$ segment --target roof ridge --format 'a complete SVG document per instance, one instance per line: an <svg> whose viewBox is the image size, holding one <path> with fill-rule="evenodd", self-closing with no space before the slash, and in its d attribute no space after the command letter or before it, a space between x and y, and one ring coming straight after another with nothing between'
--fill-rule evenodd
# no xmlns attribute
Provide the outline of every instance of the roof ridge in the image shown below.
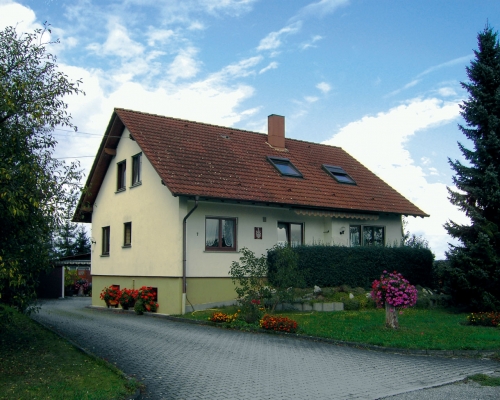
<svg viewBox="0 0 500 400"><path fill-rule="evenodd" d="M149 116L154 116L171 120L176 121L187 122L206 126L224 129L231 130L239 131L247 133L252 133L262 135L266 135L266 133L262 133L243 129L213 124L191 120L181 118L177 118L164 115L149 113L128 109L116 107L113 109L117 110L141 114Z"/></svg>
<svg viewBox="0 0 500 400"><path fill-rule="evenodd" d="M267 133L258 132L240 128L230 127L202 122L180 118L177 118L164 115L150 113L128 109L117 107L113 109L116 110L140 114L148 116L153 116L170 120L176 121L187 122L206 126L224 129L237 131L246 133L250 133L260 135L267 135ZM342 147L321 143L314 142L300 139L286 137L285 139L297 142L312 144L319 146L327 146L342 149Z"/></svg>

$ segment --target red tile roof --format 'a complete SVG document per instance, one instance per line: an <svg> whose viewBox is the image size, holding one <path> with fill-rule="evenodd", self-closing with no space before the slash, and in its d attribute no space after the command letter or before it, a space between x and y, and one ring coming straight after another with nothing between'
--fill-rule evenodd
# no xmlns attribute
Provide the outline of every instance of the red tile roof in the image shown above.
<svg viewBox="0 0 500 400"><path fill-rule="evenodd" d="M121 135L123 127L127 128L172 194L178 196L199 196L203 199L221 199L327 210L336 210L371 213L392 213L425 217L429 216L418 208L339 147L331 146L291 139L286 139L287 152L274 150L267 142L267 135L253 132L155 115L123 109L115 109L87 182L93 193L82 197L79 206L81 212L85 203L92 205L111 159L104 148L116 148L119 138L112 137ZM303 178L281 176L266 158L269 156L288 158L302 174ZM340 184L322 169L322 164L340 166L356 181L356 185Z"/></svg>

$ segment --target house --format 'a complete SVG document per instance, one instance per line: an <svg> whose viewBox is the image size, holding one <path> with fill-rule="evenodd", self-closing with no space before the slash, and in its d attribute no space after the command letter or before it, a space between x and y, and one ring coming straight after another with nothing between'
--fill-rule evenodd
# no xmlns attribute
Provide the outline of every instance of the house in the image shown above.
<svg viewBox="0 0 500 400"><path fill-rule="evenodd" d="M92 223L92 244L93 305L105 305L98 297L104 286L118 285L122 288L138 288L144 285L156 288L160 313L173 314L233 302L235 297L234 287L228 274L230 263L239 260L239 250L245 246L260 255L277 243L304 244L321 243L351 246L366 245L386 245L400 242L402 235L401 215L424 217L429 216L398 193L341 148L285 138L285 121L283 116L273 115L268 116L268 135L264 134L115 108L101 143L86 184L88 191L82 194L75 215L74 221Z"/></svg>

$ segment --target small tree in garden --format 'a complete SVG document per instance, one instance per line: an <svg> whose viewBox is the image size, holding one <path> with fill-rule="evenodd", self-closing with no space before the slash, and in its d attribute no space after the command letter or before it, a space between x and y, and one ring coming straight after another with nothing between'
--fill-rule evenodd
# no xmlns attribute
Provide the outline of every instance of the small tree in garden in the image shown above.
<svg viewBox="0 0 500 400"><path fill-rule="evenodd" d="M372 290L371 295L372 297L380 308L385 306L386 314L386 327L398 330L399 326L397 312L398 309L402 309L414 306L417 300L417 289L407 281L401 274L396 272L389 273L384 270L379 280L375 280L372 285Z"/></svg>
<svg viewBox="0 0 500 400"><path fill-rule="evenodd" d="M298 267L299 256L291 247L276 245L270 250L275 252L275 260L273 269L270 268L268 274L269 282L275 291L273 298L273 310L280 303L292 302L295 295L294 288L305 286L304 274Z"/></svg>
<svg viewBox="0 0 500 400"><path fill-rule="evenodd" d="M235 286L235 290L239 298L238 300L241 311L239 315L241 319L248 323L255 323L260 320L262 313L263 299L269 298L271 293L266 283L267 267L267 260L266 256L256 257L254 252L246 248L242 248L240 252L242 255L239 262L232 262L229 273Z"/></svg>

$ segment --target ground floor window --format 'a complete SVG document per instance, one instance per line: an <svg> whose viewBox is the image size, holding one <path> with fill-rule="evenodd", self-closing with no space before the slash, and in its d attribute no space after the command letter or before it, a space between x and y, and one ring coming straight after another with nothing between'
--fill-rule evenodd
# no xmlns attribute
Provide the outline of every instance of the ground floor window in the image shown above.
<svg viewBox="0 0 500 400"><path fill-rule="evenodd" d="M285 245L298 246L303 244L303 223L298 223L278 222L278 245Z"/></svg>
<svg viewBox="0 0 500 400"><path fill-rule="evenodd" d="M207 217L206 222L205 249L209 250L236 251L236 218L229 218Z"/></svg>
<svg viewBox="0 0 500 400"><path fill-rule="evenodd" d="M350 228L350 247L359 246L385 246L385 228L380 226L351 225Z"/></svg>

